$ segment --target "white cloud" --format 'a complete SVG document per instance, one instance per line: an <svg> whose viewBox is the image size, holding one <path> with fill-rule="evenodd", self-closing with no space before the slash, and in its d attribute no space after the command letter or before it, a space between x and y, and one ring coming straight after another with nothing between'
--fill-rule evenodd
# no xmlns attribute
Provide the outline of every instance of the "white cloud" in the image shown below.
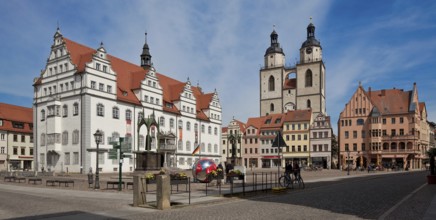
<svg viewBox="0 0 436 220"><path fill-rule="evenodd" d="M159 72L184 82L188 77L195 86L198 81L205 92L212 92L216 87L223 107L223 127L234 117L242 121L259 115L259 68L263 61L263 55L270 42L269 36L275 23L279 37L279 41L286 54L286 63L293 64L298 57L301 44L306 38L306 28L311 16L316 27L316 35L323 46L327 72L327 109L334 125L340 112L361 80L365 87L400 86L406 85L409 90L414 80L420 82L418 74L407 75L406 69L412 73L418 67L427 65L434 60L436 45L433 41L422 41L426 38L412 37L399 41L396 34L408 35L413 32L434 29L435 24L426 19L435 13L423 14L420 9L409 8L403 13L386 14L358 26L352 26L352 31L338 33L333 31L335 24L329 23L333 15L329 13L331 1L258 1L254 4L250 1L221 1L217 2L177 1L131 1L127 4L123 1L78 2L72 3L50 4L46 2L41 6L31 1L5 4L0 11L0 32L0 47L7 48L8 52L1 52L0 93L12 94L32 98L32 80L44 66L58 20L65 37L95 48L103 41L108 52L118 57L138 64L144 41L144 32L148 31L148 41L155 66ZM420 94L430 94L431 85L421 86ZM382 34L393 33L392 41L385 41ZM422 100L427 102L429 113L435 105L429 100ZM21 11L15 14L9 11ZM69 12L73 6L76 10Z"/></svg>

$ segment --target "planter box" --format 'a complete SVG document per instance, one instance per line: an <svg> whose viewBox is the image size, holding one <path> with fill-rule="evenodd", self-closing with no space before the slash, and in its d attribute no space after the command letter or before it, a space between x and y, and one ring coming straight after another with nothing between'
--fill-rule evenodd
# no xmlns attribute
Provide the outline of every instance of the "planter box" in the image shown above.
<svg viewBox="0 0 436 220"><path fill-rule="evenodd" d="M156 179L146 179L146 184L156 184Z"/></svg>

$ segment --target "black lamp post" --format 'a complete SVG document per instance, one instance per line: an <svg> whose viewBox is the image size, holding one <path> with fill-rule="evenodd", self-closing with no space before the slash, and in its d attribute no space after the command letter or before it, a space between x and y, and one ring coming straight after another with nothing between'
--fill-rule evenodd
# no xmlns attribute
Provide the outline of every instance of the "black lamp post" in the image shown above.
<svg viewBox="0 0 436 220"><path fill-rule="evenodd" d="M97 144L96 159L96 171L95 184L94 189L98 189L100 188L99 181L99 144L101 143L102 139L102 134L100 130L98 129L95 133L94 135L96 144Z"/></svg>
<svg viewBox="0 0 436 220"><path fill-rule="evenodd" d="M350 152L348 148L346 149L347 151L347 175L349 175L350 163Z"/></svg>

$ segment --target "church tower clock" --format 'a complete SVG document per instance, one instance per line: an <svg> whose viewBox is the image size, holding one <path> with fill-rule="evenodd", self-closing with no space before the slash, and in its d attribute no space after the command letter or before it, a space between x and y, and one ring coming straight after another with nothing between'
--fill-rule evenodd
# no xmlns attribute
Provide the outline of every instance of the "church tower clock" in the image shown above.
<svg viewBox="0 0 436 220"><path fill-rule="evenodd" d="M311 108L314 118L320 113L326 114L325 91L325 66L322 59L322 48L319 40L315 39L315 27L311 22L307 28L307 38L300 48L300 62L297 66L297 109L306 109Z"/></svg>

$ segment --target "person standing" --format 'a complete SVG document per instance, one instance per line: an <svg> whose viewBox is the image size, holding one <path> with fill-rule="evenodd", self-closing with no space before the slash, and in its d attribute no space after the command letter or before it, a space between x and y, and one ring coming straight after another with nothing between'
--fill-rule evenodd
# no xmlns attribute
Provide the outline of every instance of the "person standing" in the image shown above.
<svg viewBox="0 0 436 220"><path fill-rule="evenodd" d="M289 161L286 166L285 169L285 174L290 181L291 177L292 176L290 176L293 170L292 163L293 162Z"/></svg>

